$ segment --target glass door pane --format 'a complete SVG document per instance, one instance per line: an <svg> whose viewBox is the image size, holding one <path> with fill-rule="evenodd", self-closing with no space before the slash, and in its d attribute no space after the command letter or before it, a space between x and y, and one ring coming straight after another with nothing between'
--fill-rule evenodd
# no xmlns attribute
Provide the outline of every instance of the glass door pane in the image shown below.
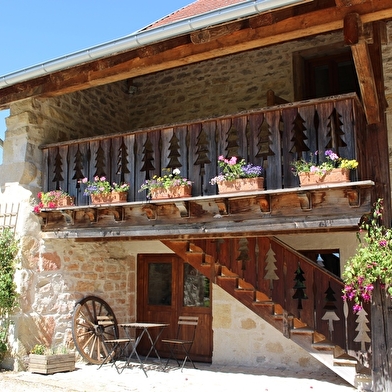
<svg viewBox="0 0 392 392"><path fill-rule="evenodd" d="M210 282L208 278L207 278L188 263L184 263L183 295L183 306L190 307L210 307Z"/></svg>
<svg viewBox="0 0 392 392"><path fill-rule="evenodd" d="M171 306L172 298L172 263L149 263L148 268L148 305L164 305Z"/></svg>

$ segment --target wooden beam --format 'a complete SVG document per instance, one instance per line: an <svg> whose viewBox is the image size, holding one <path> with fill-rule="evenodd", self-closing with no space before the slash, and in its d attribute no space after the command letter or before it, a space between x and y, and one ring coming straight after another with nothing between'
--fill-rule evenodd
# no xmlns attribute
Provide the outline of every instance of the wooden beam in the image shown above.
<svg viewBox="0 0 392 392"><path fill-rule="evenodd" d="M358 13L351 13L346 15L344 22L344 36L346 44L350 45L356 70L366 117L369 124L380 123L380 116L378 95L373 70L372 61L369 52L368 45L363 34L362 22Z"/></svg>
<svg viewBox="0 0 392 392"><path fill-rule="evenodd" d="M138 56L142 53L140 48L135 50L98 60L55 73L0 89L0 109L7 108L11 102L32 97L51 97L143 75L231 54L311 36L337 30L342 28L344 18L349 11L358 13L361 17L362 23L367 23L392 18L392 6L390 0L379 0L375 2L367 2L349 7L333 7L325 9L315 10L298 15L285 11L288 16L283 19L264 17L262 26L254 28L248 27L200 44L195 45L186 36L167 41L163 44L154 44L154 51L143 50L144 56Z"/></svg>

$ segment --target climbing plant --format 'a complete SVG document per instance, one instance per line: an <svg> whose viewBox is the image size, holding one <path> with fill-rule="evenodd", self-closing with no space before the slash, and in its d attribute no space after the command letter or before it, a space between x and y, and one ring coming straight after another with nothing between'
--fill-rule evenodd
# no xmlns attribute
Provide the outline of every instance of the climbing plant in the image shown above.
<svg viewBox="0 0 392 392"><path fill-rule="evenodd" d="M8 349L8 333L10 322L9 316L15 309L17 305L17 294L16 287L14 280L19 244L18 240L16 240L12 231L8 229L0 230L0 361L2 360Z"/></svg>

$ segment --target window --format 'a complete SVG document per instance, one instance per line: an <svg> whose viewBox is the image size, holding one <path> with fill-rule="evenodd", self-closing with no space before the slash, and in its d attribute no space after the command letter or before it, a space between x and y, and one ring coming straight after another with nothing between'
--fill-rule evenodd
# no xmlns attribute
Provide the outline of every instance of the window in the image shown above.
<svg viewBox="0 0 392 392"><path fill-rule="evenodd" d="M360 91L354 63L352 57L351 52L349 48L341 48L329 47L323 50L319 48L315 50L294 54L294 83L296 100L318 98L347 93L354 92L360 97Z"/></svg>

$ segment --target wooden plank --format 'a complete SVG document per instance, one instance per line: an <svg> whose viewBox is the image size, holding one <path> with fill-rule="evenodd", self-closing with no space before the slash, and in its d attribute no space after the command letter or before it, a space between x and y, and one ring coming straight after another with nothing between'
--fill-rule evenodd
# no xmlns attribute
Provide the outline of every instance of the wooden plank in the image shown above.
<svg viewBox="0 0 392 392"><path fill-rule="evenodd" d="M366 117L369 124L380 123L379 104L378 97L374 77L372 64L368 48L368 44L366 43L365 39L361 39L357 44L351 46L352 53L360 87Z"/></svg>

